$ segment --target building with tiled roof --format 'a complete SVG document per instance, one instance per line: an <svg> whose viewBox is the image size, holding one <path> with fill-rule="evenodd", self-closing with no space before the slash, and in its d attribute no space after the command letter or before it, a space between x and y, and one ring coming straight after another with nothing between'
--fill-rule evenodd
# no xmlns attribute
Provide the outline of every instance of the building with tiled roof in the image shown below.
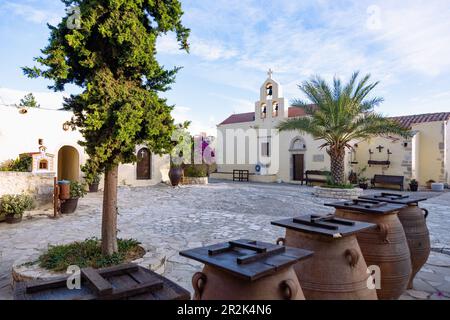
<svg viewBox="0 0 450 320"><path fill-rule="evenodd" d="M244 113L234 114L230 116L221 123L219 125L235 124L238 123L251 122L255 121L255 112L247 112L249 113ZM289 107L288 110L288 116L289 118L305 116L306 114L304 109L303 108L295 107Z"/></svg>
<svg viewBox="0 0 450 320"><path fill-rule="evenodd" d="M450 112L441 112L437 113L431 113L412 115L392 117L390 118L398 122L403 126L409 128L410 128L415 124L431 122L437 122L448 121L450 118Z"/></svg>

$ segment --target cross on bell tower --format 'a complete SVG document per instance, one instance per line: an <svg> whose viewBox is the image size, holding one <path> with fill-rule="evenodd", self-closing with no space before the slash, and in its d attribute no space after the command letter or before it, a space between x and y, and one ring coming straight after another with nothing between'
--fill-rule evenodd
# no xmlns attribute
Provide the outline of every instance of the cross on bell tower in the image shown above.
<svg viewBox="0 0 450 320"><path fill-rule="evenodd" d="M273 71L270 67L267 73L269 78L272 79L273 73Z"/></svg>

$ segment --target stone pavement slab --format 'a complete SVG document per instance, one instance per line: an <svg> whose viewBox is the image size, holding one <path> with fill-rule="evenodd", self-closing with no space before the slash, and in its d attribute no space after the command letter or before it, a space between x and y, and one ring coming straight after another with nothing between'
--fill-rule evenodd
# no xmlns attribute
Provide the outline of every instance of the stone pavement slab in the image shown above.
<svg viewBox="0 0 450 320"><path fill-rule="evenodd" d="M284 235L284 229L269 225L272 220L306 214L323 214L332 213L333 209L322 205L330 200L312 197L312 188L295 185L277 184L235 183L219 181L206 186L185 186L174 188L164 185L142 188L119 187L119 215L118 219L119 237L139 239L145 247L153 247L163 252L167 259L165 275L192 291L190 282L192 274L201 269L201 264L179 257L178 252L186 249L234 239L246 238L271 242ZM94 236L100 237L102 194L90 194L85 198L80 200L77 212L55 220L47 219L44 212L17 225L0 224L0 299L5 299L11 296L9 286L11 267L14 261L38 255L50 245L61 244L83 240ZM429 194L435 197L421 204L431 212L428 221L433 246L437 251L450 247L450 193L438 194ZM430 285L435 291L435 298L446 299L449 271L448 256L433 252L425 271L419 272L417 292L431 292ZM423 298L424 294L415 292L411 295L404 295L405 299ZM421 277L422 273L427 275L430 280Z"/></svg>

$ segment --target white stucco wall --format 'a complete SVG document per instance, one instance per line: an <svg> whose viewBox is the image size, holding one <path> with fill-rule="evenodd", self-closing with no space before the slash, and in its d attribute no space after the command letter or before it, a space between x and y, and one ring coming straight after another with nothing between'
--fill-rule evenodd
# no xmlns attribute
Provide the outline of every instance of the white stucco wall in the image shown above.
<svg viewBox="0 0 450 320"><path fill-rule="evenodd" d="M42 138L49 154L53 154L57 157L59 149L66 145L76 148L79 153L81 162L86 161L82 147L77 143L81 138L79 131L63 131L63 125L66 121L70 121L72 114L64 111L51 110L28 108L27 114L20 114L18 108L12 107L0 106L0 161L17 158L21 153L30 152L37 152L39 147L38 140ZM57 172L57 161L55 161L56 166L53 171Z"/></svg>
<svg viewBox="0 0 450 320"><path fill-rule="evenodd" d="M120 165L119 170L119 185L129 185L138 187L141 186L149 186L154 185L161 182L165 182L169 181L168 175L170 168L170 159L168 155L160 156L152 154L151 164L151 180L138 180L137 175L136 164L124 164ZM143 146L136 147L137 151Z"/></svg>
<svg viewBox="0 0 450 320"><path fill-rule="evenodd" d="M445 162L445 174L446 182L450 184L450 120L445 122L445 129L444 131L445 135L444 139L445 143L445 156L444 154Z"/></svg>
<svg viewBox="0 0 450 320"><path fill-rule="evenodd" d="M243 169L255 173L256 164L264 163L265 159L260 159L262 142L270 142L271 164L263 171L269 176L275 176L285 182L293 182L293 154L304 154L304 170L329 170L330 166L329 157L325 150L320 150L319 146L324 142L314 140L310 135L300 133L295 131L279 133L276 127L282 121L288 119L288 104L283 96L282 86L275 80L268 77L261 87L259 100L255 102L255 120L251 122L245 122L222 125L217 126L218 136L216 147L216 159L219 172L231 172L235 169ZM293 142L298 137L302 138L306 145L306 150L296 151L290 150ZM266 87L269 82L273 87L273 94L271 98L267 98ZM278 104L278 116L272 116L274 102ZM263 118L261 114L261 105L266 105L267 113ZM229 157L230 145L234 145L234 159ZM237 162L238 156L246 160L244 164ZM234 136L228 132L234 133L236 137L234 142L229 139ZM253 144L247 140L253 136ZM244 144L244 135L249 137ZM231 163L226 160L232 159Z"/></svg>
<svg viewBox="0 0 450 320"><path fill-rule="evenodd" d="M353 171L358 172L365 167L367 168L364 174L364 176L370 179L374 177L377 174L403 176L405 177L405 184L412 178L413 170L413 145L411 139L404 140L406 139L399 137L391 139L380 137L375 137L368 140L355 142L358 146L355 150L356 160L359 164L353 165ZM376 165L369 165L368 162L370 158L377 161L384 161L388 160L392 163L388 166ZM385 147L380 151L376 148L379 146ZM370 157L369 149L374 153ZM388 149L392 154L388 156ZM408 143L405 147L404 143Z"/></svg>
<svg viewBox="0 0 450 320"><path fill-rule="evenodd" d="M21 153L30 152L37 152L39 147L38 140L43 138L43 143L47 148L47 152L55 155L55 159L53 169L55 176L58 171L58 151L64 146L69 146L73 147L78 151L79 157L79 165L84 164L87 157L83 149L77 142L83 139L79 131L63 130L63 124L72 118L72 113L65 111L28 108L26 114L21 114L18 108L12 107L0 106L0 162L10 159L16 159ZM136 180L136 164L130 164L121 165L119 169L119 183L124 183L134 186L142 186L153 185L162 181L167 181L170 161L168 156L160 157L152 154L152 180ZM81 169L78 176L82 176ZM136 148L138 151L142 145Z"/></svg>

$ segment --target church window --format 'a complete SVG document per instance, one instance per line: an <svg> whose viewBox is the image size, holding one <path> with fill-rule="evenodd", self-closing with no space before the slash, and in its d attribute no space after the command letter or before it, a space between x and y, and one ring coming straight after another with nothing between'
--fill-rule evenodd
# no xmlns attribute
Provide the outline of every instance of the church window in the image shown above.
<svg viewBox="0 0 450 320"><path fill-rule="evenodd" d="M48 161L46 160L41 160L39 163L39 169L42 170L48 170Z"/></svg>
<svg viewBox="0 0 450 320"><path fill-rule="evenodd" d="M261 148L262 146L262 156L267 157L271 156L270 155L270 143L268 142L264 142L266 143L262 143Z"/></svg>
<svg viewBox="0 0 450 320"><path fill-rule="evenodd" d="M299 138L298 138L292 143L291 150L304 150L306 149L306 145L303 139Z"/></svg>

